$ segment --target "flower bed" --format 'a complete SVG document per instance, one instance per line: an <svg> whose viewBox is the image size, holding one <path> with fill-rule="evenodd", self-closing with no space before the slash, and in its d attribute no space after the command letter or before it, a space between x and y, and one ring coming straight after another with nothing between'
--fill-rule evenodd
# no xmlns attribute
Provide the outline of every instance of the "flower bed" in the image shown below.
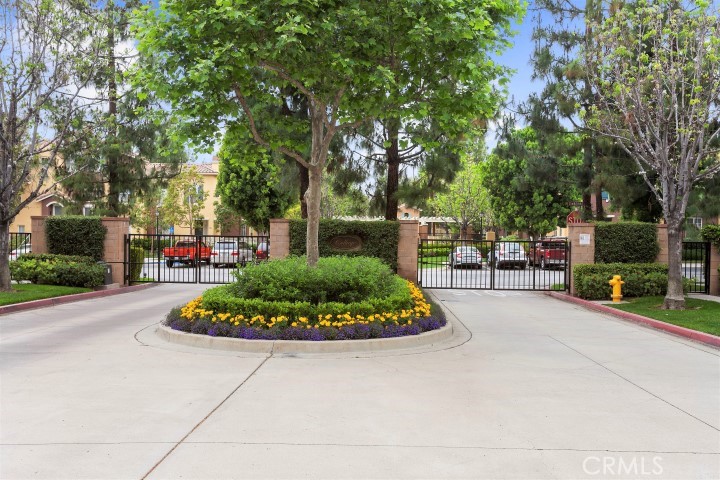
<svg viewBox="0 0 720 480"><path fill-rule="evenodd" d="M203 296L198 297L187 304L170 312L165 323L173 329L195 334L246 339L275 340L309 340L313 341L388 338L413 335L440 328L447 323L442 311L428 302L419 288L410 282L406 282L412 301L412 307L393 311L386 311L368 314L361 314L349 309L343 313L326 313L310 317L292 314L271 316L259 314L251 316L236 312L215 311L205 308ZM337 308L338 303L333 303L333 308Z"/></svg>

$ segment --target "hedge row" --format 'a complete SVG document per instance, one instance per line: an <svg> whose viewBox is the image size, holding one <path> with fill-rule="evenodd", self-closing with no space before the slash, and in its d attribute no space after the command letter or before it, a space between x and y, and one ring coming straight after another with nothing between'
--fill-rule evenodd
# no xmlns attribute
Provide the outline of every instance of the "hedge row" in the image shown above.
<svg viewBox="0 0 720 480"><path fill-rule="evenodd" d="M45 254L26 254L20 256L17 261L10 262L10 269L11 277L17 281L29 281L36 284L56 285L91 288L103 285L105 268L102 264L98 264L93 258L86 256L76 256Z"/></svg>
<svg viewBox="0 0 720 480"><path fill-rule="evenodd" d="M660 248L657 237L657 229L656 224L636 222L601 222L596 224L595 233L595 263L654 263Z"/></svg>
<svg viewBox="0 0 720 480"><path fill-rule="evenodd" d="M720 225L707 225L702 228L701 232L702 238L706 241L711 242L718 250L720 253Z"/></svg>
<svg viewBox="0 0 720 480"><path fill-rule="evenodd" d="M104 242L107 230L102 224L100 217L80 216L58 216L56 217L48 217L45 221L45 229L48 251L53 254L66 255L78 255L90 257L98 261L103 259L104 253Z"/></svg>
<svg viewBox="0 0 720 480"><path fill-rule="evenodd" d="M624 297L663 296L667 293L668 273L668 266L664 264L644 263L629 264L625 263L615 263L613 264L591 264L577 265L573 267L573 279L575 291L579 297L590 300L606 300L611 298L612 288L608 282L616 275L621 275L624 283L622 290Z"/></svg>
<svg viewBox="0 0 720 480"><path fill-rule="evenodd" d="M320 257L326 257L336 255L373 257L381 259L395 271L397 267L397 253L399 237L399 222L391 221L348 221L325 219L320 221L318 238ZM306 220L290 220L290 255L304 255L306 251L306 237L307 225ZM343 235L353 235L362 238L362 249L352 252L334 250L329 243L332 238Z"/></svg>

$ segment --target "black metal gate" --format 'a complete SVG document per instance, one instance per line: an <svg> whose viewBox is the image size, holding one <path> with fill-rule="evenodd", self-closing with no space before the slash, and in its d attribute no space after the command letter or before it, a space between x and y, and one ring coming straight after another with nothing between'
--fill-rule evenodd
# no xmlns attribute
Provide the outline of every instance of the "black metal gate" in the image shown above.
<svg viewBox="0 0 720 480"><path fill-rule="evenodd" d="M688 285L688 293L700 293L709 294L710 290L709 280L710 276L710 253L711 244L708 242L683 242L682 249L682 274Z"/></svg>
<svg viewBox="0 0 720 480"><path fill-rule="evenodd" d="M269 236L215 236L130 234L125 236L125 279L127 283L147 283L151 282L170 283L201 283L214 284L231 283L247 264L268 259L269 253Z"/></svg>
<svg viewBox="0 0 720 480"><path fill-rule="evenodd" d="M519 240L515 241L442 240L421 239L418 248L418 284L425 288L452 289L518 290L544 291L557 290L562 291L569 290L570 246L566 239L552 238L536 241Z"/></svg>

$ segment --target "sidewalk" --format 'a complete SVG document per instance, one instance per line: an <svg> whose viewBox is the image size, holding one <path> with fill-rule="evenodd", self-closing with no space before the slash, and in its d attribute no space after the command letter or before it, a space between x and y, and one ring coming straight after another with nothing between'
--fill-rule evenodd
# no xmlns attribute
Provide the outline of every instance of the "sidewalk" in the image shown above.
<svg viewBox="0 0 720 480"><path fill-rule="evenodd" d="M454 339L431 350L386 352L376 355L256 355L194 349L161 343L152 329L171 307L197 296L204 287L197 285L165 285L137 292L0 316L0 479L351 478L516 478L551 479L650 477L672 479L720 478L720 351L533 293L509 292L433 291L457 329Z"/></svg>

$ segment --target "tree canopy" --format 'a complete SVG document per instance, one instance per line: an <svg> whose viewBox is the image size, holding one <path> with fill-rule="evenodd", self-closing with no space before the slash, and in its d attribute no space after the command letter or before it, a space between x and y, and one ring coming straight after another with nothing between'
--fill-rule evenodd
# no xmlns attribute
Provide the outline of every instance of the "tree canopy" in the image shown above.
<svg viewBox="0 0 720 480"><path fill-rule="evenodd" d="M597 100L587 111L598 131L614 140L635 163L637 169L659 202L668 226L669 284L664 304L665 308L684 308L684 299L681 267L682 243L681 232L693 186L700 181L713 177L720 172L720 161L717 139L720 134L720 68L720 12L704 2L679 3L673 0L639 1L618 8L606 21L589 25L596 31L594 41L585 46L586 63L592 66L587 72Z"/></svg>
<svg viewBox="0 0 720 480"><path fill-rule="evenodd" d="M203 145L213 144L226 121L246 121L256 143L292 158L309 170L307 252L309 265L314 265L319 257L317 237L320 214L321 180L331 142L338 133L387 115L398 117L411 102L388 102L388 92L398 92L408 99L420 99L431 89L442 91L435 106L417 105L417 115L448 119L459 106L472 110L487 107L498 67L484 55L500 41L497 24L506 25L520 10L519 2L512 0L485 2L427 2L350 0L334 1L247 1L165 0L158 11L148 10L137 21L140 50L147 53L148 61L139 72L138 81L170 101L176 113L193 124L193 133ZM304 127L312 134L308 155L295 140L254 122L261 108L280 105L289 86L307 99L308 114ZM460 129L471 126L472 118L466 114L454 124Z"/></svg>

